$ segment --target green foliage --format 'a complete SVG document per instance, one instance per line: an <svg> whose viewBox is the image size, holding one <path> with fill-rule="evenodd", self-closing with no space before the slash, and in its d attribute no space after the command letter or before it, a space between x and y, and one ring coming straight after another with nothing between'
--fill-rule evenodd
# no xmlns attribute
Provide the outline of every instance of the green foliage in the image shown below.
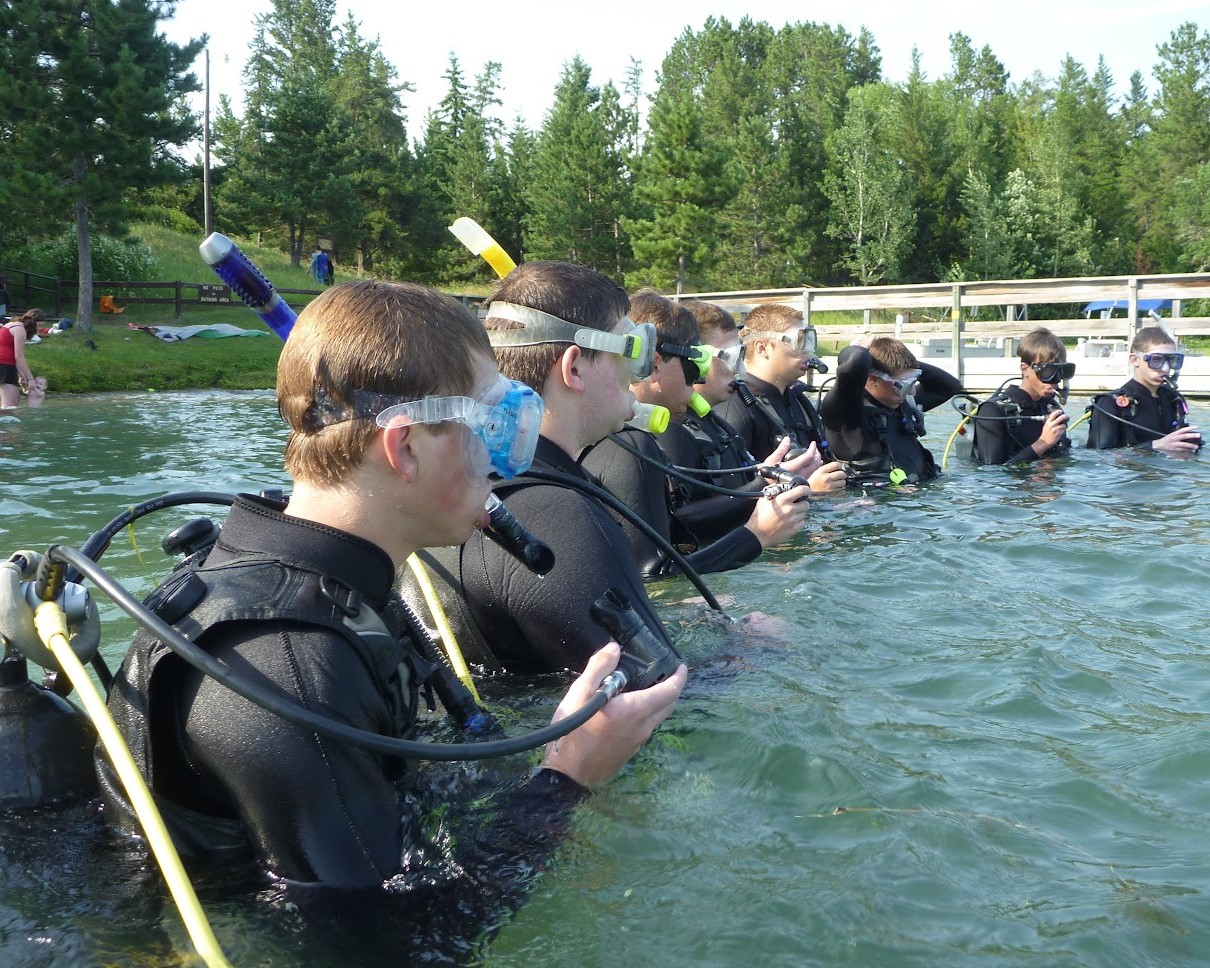
<svg viewBox="0 0 1210 968"><path fill-rule="evenodd" d="M707 18L699 30L685 28L664 57L644 128L640 65L632 63L622 86L595 84L581 59L568 61L540 126L500 119L501 68L491 61L472 79L451 54L446 94L412 146L400 95L411 89L351 15L335 24L336 0L272 0L247 60L242 114L222 99L214 125L216 228L267 244L299 268L319 235L334 239L338 267L471 289L490 287L492 272L445 231L459 214L474 217L515 257L575 260L636 285L711 290L861 281L914 282L939 278L1174 271L1207 266L1204 164L1210 155L1210 34L1193 23L1182 24L1157 51L1151 93L1138 73L1119 103L1108 63L1087 67L1072 57L1016 85L988 45L977 50L964 33L951 34L949 73L929 80L917 61L904 84L885 85L874 37L825 24ZM10 109L0 121L0 237L5 263L47 271L82 261L81 276L108 276L117 257L103 238L92 254L86 227L120 238L127 220L199 235L202 213L200 164L184 164L171 150L197 130L181 99L197 82L187 69L198 45L164 45L154 28L171 7L144 0L15 0L0 7L0 98ZM81 245L71 258L61 244L79 212Z"/></svg>
<svg viewBox="0 0 1210 968"><path fill-rule="evenodd" d="M846 250L841 260L862 285L871 285L888 278L897 278L914 219L907 178L896 158L886 147L886 131L896 124L897 107L893 92L887 85L873 84L853 89L843 126L827 138L826 146L831 162L823 187L833 206L827 233L844 242Z"/></svg>
<svg viewBox="0 0 1210 968"><path fill-rule="evenodd" d="M624 121L619 124L620 98L611 84L604 91L590 84L590 69L579 57L565 66L555 93L555 101L539 133L531 164L532 180L525 195L528 211L523 222L526 257L563 260L578 263L608 274L616 274L626 261L624 254L623 218L629 210L629 187L625 174Z"/></svg>
<svg viewBox="0 0 1210 968"><path fill-rule="evenodd" d="M146 281L155 278L158 268L152 248L135 235L120 239L104 235L94 235L91 240L93 273L97 280ZM74 227L54 238L46 241L40 246L41 258L34 256L32 261L51 268L49 274L62 278L73 278L79 275L78 242Z"/></svg>

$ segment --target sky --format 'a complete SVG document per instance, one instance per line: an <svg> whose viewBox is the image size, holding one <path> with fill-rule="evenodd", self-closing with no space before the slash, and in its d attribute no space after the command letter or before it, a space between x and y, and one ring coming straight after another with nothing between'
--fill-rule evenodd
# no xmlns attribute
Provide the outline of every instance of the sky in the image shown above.
<svg viewBox="0 0 1210 968"><path fill-rule="evenodd" d="M645 94L655 93L661 60L684 29L700 30L708 15L738 23L744 16L779 27L787 23L811 21L841 26L854 35L867 27L881 53L884 79L894 83L907 78L913 48L919 49L924 74L933 79L949 72L949 34L966 33L977 50L988 44L1016 84L1036 73L1054 78L1068 53L1093 73L1102 54L1122 94L1133 71L1141 71L1150 94L1157 49L1182 22L1193 21L1202 33L1210 28L1210 4L1203 0L1018 0L1003 3L945 0L711 0L693 4L656 0L620 0L587 4L516 0L511 6L480 0L417 4L387 0L337 1L337 25L351 9L364 38L378 38L384 55L415 90L402 96L412 138L419 137L426 114L446 93L445 73L451 51L457 55L464 77L469 84L489 60L502 63L501 118L508 127L519 114L532 130L541 126L563 66L578 54L592 68L592 84L623 86L633 57L642 63ZM239 108L242 103L242 76L256 16L272 10L271 0L178 0L175 18L160 25L169 39L179 43L208 33L212 111L223 93ZM203 81L204 57L200 54L194 70ZM205 102L198 94L194 106L200 113Z"/></svg>

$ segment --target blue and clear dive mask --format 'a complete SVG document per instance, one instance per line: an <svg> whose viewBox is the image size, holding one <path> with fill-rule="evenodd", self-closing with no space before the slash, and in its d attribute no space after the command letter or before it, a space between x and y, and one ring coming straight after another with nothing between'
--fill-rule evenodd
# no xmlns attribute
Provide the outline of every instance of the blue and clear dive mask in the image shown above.
<svg viewBox="0 0 1210 968"><path fill-rule="evenodd" d="M622 356L628 361L632 383L648 378L652 372L656 347L656 331L653 323L634 324L628 317L623 320L629 326L623 333L615 333L579 326L543 311L507 302L494 301L488 309L488 318L508 320L522 325L519 329L489 330L488 334L493 347L526 346L565 342L592 349Z"/></svg>
<svg viewBox="0 0 1210 968"><path fill-rule="evenodd" d="M462 396L434 397L391 405L377 413L376 422L382 428L411 424L422 424L455 421L462 423L472 432L466 436L464 455L467 466L474 475L485 476L493 471L503 478L510 479L530 468L536 450L543 412L542 398L532 388L500 375L481 401Z"/></svg>
<svg viewBox="0 0 1210 968"><path fill-rule="evenodd" d="M436 396L407 401L398 396L357 389L346 395L352 404L335 399L323 385L316 389L314 410L308 415L306 430L315 433L324 427L356 419L375 419L378 426L384 428L415 424L427 424L454 421L464 424L471 433L465 434L464 461L469 473L482 477L494 471L507 480L530 468L536 450L543 412L542 398L532 388L500 375L480 400L462 396Z"/></svg>

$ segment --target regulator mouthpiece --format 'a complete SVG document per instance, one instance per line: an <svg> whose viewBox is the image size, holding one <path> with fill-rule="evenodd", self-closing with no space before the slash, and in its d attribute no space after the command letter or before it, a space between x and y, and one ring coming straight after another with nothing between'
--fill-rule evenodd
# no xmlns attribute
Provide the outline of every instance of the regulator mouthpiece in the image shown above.
<svg viewBox="0 0 1210 968"><path fill-rule="evenodd" d="M658 435L666 430L670 421L670 413L668 409L660 405L635 402L634 407L635 415L626 422L625 426Z"/></svg>
<svg viewBox="0 0 1210 968"><path fill-rule="evenodd" d="M545 575L553 569L556 557L550 547L528 532L495 494L490 494L485 506L489 516L489 525L482 530L484 534L536 574Z"/></svg>

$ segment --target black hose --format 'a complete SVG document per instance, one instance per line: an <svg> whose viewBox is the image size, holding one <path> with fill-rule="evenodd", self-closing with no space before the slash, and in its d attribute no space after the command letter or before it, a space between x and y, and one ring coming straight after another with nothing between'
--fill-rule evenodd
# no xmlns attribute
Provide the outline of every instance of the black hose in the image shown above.
<svg viewBox="0 0 1210 968"><path fill-rule="evenodd" d="M520 476L568 487L596 498L629 521L671 558L700 593L709 607L723 615L727 614L700 575L666 537L606 489L581 478L557 472L532 467Z"/></svg>
<svg viewBox="0 0 1210 968"><path fill-rule="evenodd" d="M714 494L750 500L756 500L762 496L760 491L749 491L727 488L705 482L692 475L704 473L696 469L683 468L663 462L644 453L627 442L622 434L611 434L610 439L621 448L642 461L661 470L668 476L687 483ZM748 471L756 471L757 467L703 472L712 476Z"/></svg>
<svg viewBox="0 0 1210 968"><path fill-rule="evenodd" d="M269 690L243 680L224 664L211 656L145 607L82 551L56 544L48 550L47 557L75 567L154 637L194 668L211 677L247 700L299 727L385 755L436 761L455 761L493 758L530 750L566 735L587 721L607 703L611 694L599 689L584 706L564 719L523 736L478 743L437 744L386 736L350 726L309 710Z"/></svg>

